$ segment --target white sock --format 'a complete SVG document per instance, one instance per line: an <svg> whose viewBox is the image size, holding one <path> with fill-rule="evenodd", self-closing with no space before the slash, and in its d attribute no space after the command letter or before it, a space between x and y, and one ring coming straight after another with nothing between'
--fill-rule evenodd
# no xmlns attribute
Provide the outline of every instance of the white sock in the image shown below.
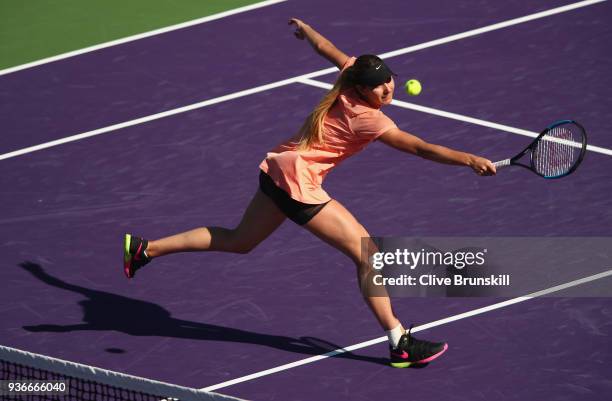
<svg viewBox="0 0 612 401"><path fill-rule="evenodd" d="M400 338L405 332L404 328L403 327L400 322L400 324L392 330L386 331L390 345L394 348L398 346Z"/></svg>

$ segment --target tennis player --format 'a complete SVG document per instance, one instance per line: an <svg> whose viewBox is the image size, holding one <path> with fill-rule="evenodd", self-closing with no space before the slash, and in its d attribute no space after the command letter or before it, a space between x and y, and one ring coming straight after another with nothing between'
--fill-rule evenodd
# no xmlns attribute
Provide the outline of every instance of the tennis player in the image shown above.
<svg viewBox="0 0 612 401"><path fill-rule="evenodd" d="M342 204L330 197L321 185L325 176L340 162L365 148L371 142L377 140L398 150L437 162L469 167L478 175L495 175L495 166L487 159L426 142L401 130L380 109L392 101L394 90L394 73L381 59L373 55L349 57L302 20L294 18L288 22L295 28L294 35L301 40L306 39L316 52L342 70L334 86L306 119L298 133L268 153L260 165L259 187L236 228L202 227L161 239L149 241L129 234L125 235L124 252L124 270L127 277L132 278L136 271L155 258L173 253L191 251L218 251L240 253L248 253L271 234L288 218L345 254L353 261L357 268L360 287L365 301L389 337L391 366L402 367L433 361L447 349L447 343L418 340L406 331L394 313L388 296L370 296L366 290L368 274L372 271L370 262L361 258L362 238L370 239L369 233Z"/></svg>

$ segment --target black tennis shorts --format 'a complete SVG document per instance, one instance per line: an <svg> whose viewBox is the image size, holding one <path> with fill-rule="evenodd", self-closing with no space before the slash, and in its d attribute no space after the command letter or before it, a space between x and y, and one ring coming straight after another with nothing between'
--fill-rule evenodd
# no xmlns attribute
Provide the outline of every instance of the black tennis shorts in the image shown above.
<svg viewBox="0 0 612 401"><path fill-rule="evenodd" d="M260 190L270 198L287 217L299 225L303 225L307 223L318 213L319 213L328 202L321 204L308 204L302 203L291 198L289 194L275 184L271 177L261 170L260 171L259 182Z"/></svg>

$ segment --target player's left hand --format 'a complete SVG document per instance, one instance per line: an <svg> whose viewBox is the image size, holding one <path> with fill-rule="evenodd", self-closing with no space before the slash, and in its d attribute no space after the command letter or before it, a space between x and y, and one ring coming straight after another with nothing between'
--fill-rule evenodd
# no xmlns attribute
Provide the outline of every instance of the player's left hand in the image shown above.
<svg viewBox="0 0 612 401"><path fill-rule="evenodd" d="M291 18L289 22L289 25L294 25L296 29L295 28L294 35L295 37L301 40L305 40L305 35L303 29L306 25L304 22L299 19L295 18Z"/></svg>

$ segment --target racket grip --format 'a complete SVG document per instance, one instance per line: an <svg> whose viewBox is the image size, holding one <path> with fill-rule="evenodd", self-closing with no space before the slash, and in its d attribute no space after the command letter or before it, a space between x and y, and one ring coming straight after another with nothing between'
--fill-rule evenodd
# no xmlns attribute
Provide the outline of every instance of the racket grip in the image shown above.
<svg viewBox="0 0 612 401"><path fill-rule="evenodd" d="M497 170L498 170L505 167L510 166L510 159L507 159L499 161L493 163Z"/></svg>

